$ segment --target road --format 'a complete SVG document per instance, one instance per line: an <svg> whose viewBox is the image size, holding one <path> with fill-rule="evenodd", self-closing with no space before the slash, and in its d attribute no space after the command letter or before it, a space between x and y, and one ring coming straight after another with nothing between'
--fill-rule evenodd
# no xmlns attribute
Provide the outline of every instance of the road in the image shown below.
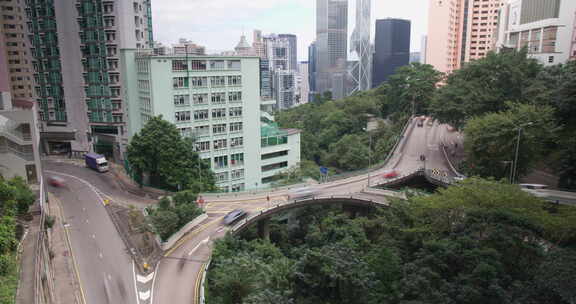
<svg viewBox="0 0 576 304"><path fill-rule="evenodd" d="M50 176L59 176L65 180L66 186L59 188L49 186L49 191L53 193L61 202L72 249L77 264L82 290L87 304L126 303L145 304L137 296L134 267L132 259L126 251L125 245L116 230L103 204L103 198L141 207L152 203L152 200L144 199L124 192L116 183L110 173L99 173L86 168L79 161L76 165L65 162L43 161L45 180Z"/></svg>
<svg viewBox="0 0 576 304"><path fill-rule="evenodd" d="M197 303L197 292L201 278L202 269L210 257L212 242L225 234L228 229L222 222L223 215L237 208L241 208L250 213L255 213L267 208L272 204L286 201L294 190L284 189L269 192L234 194L228 195L206 195L207 204L206 209L209 219L202 225L182 240L173 250L168 252L157 268L155 282L153 286L154 294L152 303L160 304L165 303L184 304ZM452 176L457 174L450 169L439 146L440 142L450 143L457 142L461 143L461 139L456 132L449 132L446 125L441 125L431 120L426 122L423 127L417 127L415 119L408 128L404 137L388 163L381 169L371 172L370 187L387 181L382 175L389 170L395 170L400 174L408 174L424 166L420 158L421 154L426 156L426 168L437 169ZM322 184L308 186L315 194L321 196L354 194L361 192L368 187L368 173ZM269 195L271 202L266 201Z"/></svg>
<svg viewBox="0 0 576 304"><path fill-rule="evenodd" d="M66 186L59 188L50 187L49 191L53 192L61 202L64 212L65 226L69 234L72 249L78 268L82 290L87 304L106 303L138 303L134 289L134 276L132 259L125 251L124 243L118 235L113 224L109 218L100 197L91 187L76 179L49 171L45 171L47 175L57 175L66 179Z"/></svg>

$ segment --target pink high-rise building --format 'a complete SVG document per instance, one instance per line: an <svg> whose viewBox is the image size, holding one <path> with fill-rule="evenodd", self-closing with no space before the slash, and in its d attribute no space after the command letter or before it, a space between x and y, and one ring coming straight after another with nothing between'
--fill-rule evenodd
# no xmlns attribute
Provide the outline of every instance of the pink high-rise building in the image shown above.
<svg viewBox="0 0 576 304"><path fill-rule="evenodd" d="M572 43L570 57L571 60L576 60L576 13L575 11L575 16L573 30L572 39Z"/></svg>
<svg viewBox="0 0 576 304"><path fill-rule="evenodd" d="M449 73L461 67L463 63L482 58L493 48L494 37L497 27L499 10L504 0L430 0L426 63L432 65L441 72Z"/></svg>

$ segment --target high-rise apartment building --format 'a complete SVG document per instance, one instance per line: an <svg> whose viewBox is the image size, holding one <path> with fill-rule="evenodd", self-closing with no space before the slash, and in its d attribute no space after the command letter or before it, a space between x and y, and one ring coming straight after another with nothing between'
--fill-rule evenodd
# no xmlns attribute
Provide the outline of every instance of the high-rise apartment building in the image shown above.
<svg viewBox="0 0 576 304"><path fill-rule="evenodd" d="M433 65L438 71L449 73L461 67L463 63L485 57L488 52L493 49L494 36L497 29L499 10L505 0L430 0L429 7L428 36L427 40L426 63Z"/></svg>
<svg viewBox="0 0 576 304"><path fill-rule="evenodd" d="M351 47L358 57L357 66L353 66L351 75L356 84L355 88L352 88L352 92L369 90L371 88L372 68L372 49L370 33L371 31L371 0L356 0L356 25L351 38Z"/></svg>
<svg viewBox="0 0 576 304"><path fill-rule="evenodd" d="M0 30L0 175L6 178L11 178L18 175L23 178L30 184L38 183L41 172L41 168L39 148L39 137L37 115L34 103L28 94L32 92L29 87L23 88L19 87L29 80L18 79L18 77L31 77L31 73L21 70L30 64L19 60L28 60L26 53L21 53L27 44L25 34L16 32L23 29L18 22L22 22L21 15L23 11L21 3L14 1L10 3L0 2L0 6L4 22ZM10 21L15 21L18 26L12 27ZM15 18L5 18L9 16ZM18 92L16 96L13 92Z"/></svg>
<svg viewBox="0 0 576 304"><path fill-rule="evenodd" d="M498 37L496 44L498 48L511 48L516 49L527 48L529 56L538 60L545 65L551 65L565 62L573 56L574 26L574 20L576 9L576 1L570 0L509 0L502 9Z"/></svg>
<svg viewBox="0 0 576 304"><path fill-rule="evenodd" d="M260 30L254 30L253 33L253 40L252 47L256 55L257 56L261 58L266 58L265 48L262 35L262 31Z"/></svg>
<svg viewBox="0 0 576 304"><path fill-rule="evenodd" d="M398 68L409 64L410 56L410 43L411 23L409 20L388 18L376 20L375 49L373 64L372 88L377 87L387 80L390 76L394 74Z"/></svg>
<svg viewBox="0 0 576 304"><path fill-rule="evenodd" d="M158 56L148 52L127 49L122 51L122 69L126 76L127 102L129 106L129 131L130 137L140 131L150 117L159 115L177 126L183 136L194 136L200 157L209 161L216 176L217 184L222 190L234 192L269 186L274 180L277 173L297 165L300 161L300 131L292 129L286 130L280 129L272 122L273 118L267 113L261 112L260 83L259 79L260 61L259 57L225 56Z"/></svg>
<svg viewBox="0 0 576 304"><path fill-rule="evenodd" d="M92 0L58 1L26 0L29 36L34 59L33 64L35 72L38 109L43 129L42 136L46 152L53 153L78 151L82 152L94 149L98 152L119 157L119 153L127 143L125 107L122 94L123 89L119 67L119 50L123 48L153 48L153 42L150 0L125 1L121 0Z"/></svg>
<svg viewBox="0 0 576 304"><path fill-rule="evenodd" d="M345 86L345 82L347 70L348 36L348 0L316 0L316 61L316 91L321 94L326 91L330 91L334 99L338 99L343 98L346 91Z"/></svg>
<svg viewBox="0 0 576 304"><path fill-rule="evenodd" d="M24 1L1 1L0 11L2 15L0 19L0 30L5 39L6 52L2 54L7 57L8 71L10 78L10 89L13 98L26 99L30 99L34 98L34 84L32 64L32 58L30 52L30 45L26 30L26 16L24 8Z"/></svg>
<svg viewBox="0 0 576 304"><path fill-rule="evenodd" d="M294 45L290 38L283 38L278 35L271 34L263 37L265 52L269 65L269 70L271 74L273 96L276 100L277 104L276 108L279 110L288 109L295 105L298 91L296 87L297 67L293 67L292 64Z"/></svg>
<svg viewBox="0 0 576 304"><path fill-rule="evenodd" d="M284 39L288 42L290 50L289 63L289 69L294 71L298 71L298 66L299 68L298 62L297 49L298 51L297 40L297 36L293 34L279 34L277 38Z"/></svg>

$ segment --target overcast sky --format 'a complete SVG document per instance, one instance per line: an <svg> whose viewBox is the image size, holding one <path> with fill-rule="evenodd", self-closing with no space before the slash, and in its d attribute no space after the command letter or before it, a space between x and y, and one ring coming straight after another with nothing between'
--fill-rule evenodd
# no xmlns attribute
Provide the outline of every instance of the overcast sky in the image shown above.
<svg viewBox="0 0 576 304"><path fill-rule="evenodd" d="M170 45L177 42L178 38L186 38L206 47L209 52L219 52L233 49L238 42L242 33L246 34L249 43L252 43L252 30L257 29L262 30L264 34L275 33L289 33L298 35L298 54L299 60L307 60L307 47L315 39L315 0L159 0L154 0L152 3L155 40ZM390 17L407 19L412 21L411 46L411 51L420 51L421 37L426 34L428 0L373 0L373 19ZM349 35L354 28L355 0L349 0Z"/></svg>

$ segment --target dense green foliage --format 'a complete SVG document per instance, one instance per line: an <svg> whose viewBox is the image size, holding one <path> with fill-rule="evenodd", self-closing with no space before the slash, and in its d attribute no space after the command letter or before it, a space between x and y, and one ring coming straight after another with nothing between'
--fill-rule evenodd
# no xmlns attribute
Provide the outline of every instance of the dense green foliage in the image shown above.
<svg viewBox="0 0 576 304"><path fill-rule="evenodd" d="M567 162L574 150L568 143L576 132L576 62L545 67L533 59L528 58L527 51L510 51L497 54L491 53L482 59L468 63L447 77L444 85L438 89L429 108L431 116L465 131L465 142L468 154L466 173L499 178L509 175L503 172L510 169L510 163L502 163L514 160L515 141L518 127L527 122L533 122L532 126L524 128L521 142L518 166L520 175L527 173L537 163L544 161L549 168L558 169L562 188L576 189L575 164Z"/></svg>
<svg viewBox="0 0 576 304"><path fill-rule="evenodd" d="M15 297L18 280L18 270L17 249L18 241L16 233L16 216L26 214L30 206L35 200L35 195L28 187L23 179L18 177L8 180L4 180L0 175L0 287L0 303L13 303Z"/></svg>
<svg viewBox="0 0 576 304"><path fill-rule="evenodd" d="M142 184L144 173L149 175L151 185L172 190L192 190L196 193L215 190L215 180L209 164L202 160L195 151L193 138L183 138L176 126L164 120L159 116L149 120L139 134L134 135L127 149L127 159L137 175L137 180Z"/></svg>
<svg viewBox="0 0 576 304"><path fill-rule="evenodd" d="M297 128L302 130L301 140L302 160L311 161L317 165L332 168L331 172L347 171L365 168L369 165L369 155L373 164L383 160L390 151L398 137L401 129L412 112L412 105L414 101L417 113L425 113L440 78L440 73L436 72L430 65L423 65L415 63L399 69L397 74L391 77L389 82L378 88L367 92L361 92L347 98L335 101L328 100L331 95L317 96L316 102L307 104L288 110L280 112L276 117L280 126L284 128ZM378 128L369 132L364 131L370 118L376 119L380 121ZM370 135L373 139L370 146Z"/></svg>
<svg viewBox="0 0 576 304"><path fill-rule="evenodd" d="M160 200L156 209L149 209L149 220L153 228L154 232L158 234L163 241L165 241L173 234L200 215L205 212L196 205L197 196L191 190L178 192L171 198L166 197Z"/></svg>
<svg viewBox="0 0 576 304"><path fill-rule="evenodd" d="M466 125L464 132L466 136L465 147L468 162L475 167L465 168L465 172L469 175L491 176L500 179L510 175L510 162L514 161L518 134L518 126L523 126L529 122L532 124L522 127L518 158L518 175L523 175L533 168L537 161L543 158L549 146L555 142L557 129L553 108L548 106L538 106L523 104L512 104L508 106L511 110L495 113L490 113L470 119Z"/></svg>
<svg viewBox="0 0 576 304"><path fill-rule="evenodd" d="M386 209L355 210L355 218L335 207L311 207L283 215L272 221L271 242L255 239L253 230L245 232L242 239L229 236L216 243L211 266L208 275L208 304L243 303L315 303L345 304L428 303L433 304L534 303L573 303L576 295L576 262L574 248L576 244L576 211L573 207L548 205L515 186L472 178L457 186L451 187L431 196L418 197L406 202L396 202Z"/></svg>

